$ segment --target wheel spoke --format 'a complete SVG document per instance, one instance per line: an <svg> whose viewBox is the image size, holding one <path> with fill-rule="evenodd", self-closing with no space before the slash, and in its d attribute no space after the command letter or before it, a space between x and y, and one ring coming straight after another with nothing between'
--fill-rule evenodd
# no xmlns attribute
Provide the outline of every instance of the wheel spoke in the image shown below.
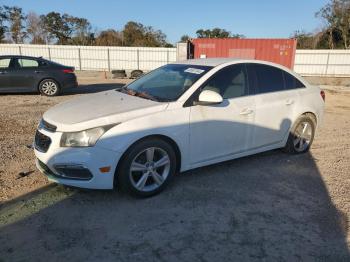
<svg viewBox="0 0 350 262"><path fill-rule="evenodd" d="M298 137L294 139L294 146L297 146L301 139L302 138Z"/></svg>
<svg viewBox="0 0 350 262"><path fill-rule="evenodd" d="M155 182L159 185L160 185L162 184L164 180L162 176L155 171L156 172L152 172L151 175Z"/></svg>
<svg viewBox="0 0 350 262"><path fill-rule="evenodd" d="M164 156L159 160L156 162L155 163L155 167L158 168L168 164L169 162L170 164L170 161L168 155Z"/></svg>
<svg viewBox="0 0 350 262"><path fill-rule="evenodd" d="M152 148L148 148L146 151L146 158L148 162L153 162L154 156L154 152L155 148L153 146Z"/></svg>
<svg viewBox="0 0 350 262"><path fill-rule="evenodd" d="M302 150L304 145L304 139L302 138L300 138L299 147L300 150Z"/></svg>
<svg viewBox="0 0 350 262"><path fill-rule="evenodd" d="M305 123L302 131L302 134L305 134L305 130L306 131L308 127L308 123Z"/></svg>
<svg viewBox="0 0 350 262"><path fill-rule="evenodd" d="M134 161L131 166L130 171L143 171L147 170L147 167L144 165L140 163L138 163Z"/></svg>
<svg viewBox="0 0 350 262"><path fill-rule="evenodd" d="M138 182L137 181L136 187L141 190L143 189L145 185L148 178L148 173L144 173Z"/></svg>

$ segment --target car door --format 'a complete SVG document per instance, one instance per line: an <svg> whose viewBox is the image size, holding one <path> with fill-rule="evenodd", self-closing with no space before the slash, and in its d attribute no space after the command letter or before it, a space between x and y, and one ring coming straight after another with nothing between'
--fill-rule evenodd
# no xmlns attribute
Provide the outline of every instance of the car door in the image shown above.
<svg viewBox="0 0 350 262"><path fill-rule="evenodd" d="M33 91L37 89L37 80L41 71L40 69L39 71L39 61L33 58L16 58L16 60L14 63L15 69L12 74L11 83L12 81L12 87L22 91Z"/></svg>
<svg viewBox="0 0 350 262"><path fill-rule="evenodd" d="M223 158L227 158L236 153L243 152L249 149L254 119L254 114L255 108L254 101L254 97L249 96L249 87L246 69L244 64L237 64L223 68L212 76L197 92L197 94L204 90L211 90L221 94L223 98L223 103L216 105L197 105L191 106L190 115L190 153L192 166L198 166L204 162L214 162Z"/></svg>
<svg viewBox="0 0 350 262"><path fill-rule="evenodd" d="M255 115L255 126L252 140L253 148L272 146L281 142L289 131L292 121L292 117L299 94L292 89L288 90L285 86L284 75L284 71L278 68L268 65L251 63L247 65L248 74L250 79L254 82L256 94L255 99L256 110Z"/></svg>
<svg viewBox="0 0 350 262"><path fill-rule="evenodd" d="M11 72L12 70L10 69L11 59L10 57L5 57L7 58L0 58L0 91L6 92L7 91L10 89L11 85L10 78L11 80Z"/></svg>

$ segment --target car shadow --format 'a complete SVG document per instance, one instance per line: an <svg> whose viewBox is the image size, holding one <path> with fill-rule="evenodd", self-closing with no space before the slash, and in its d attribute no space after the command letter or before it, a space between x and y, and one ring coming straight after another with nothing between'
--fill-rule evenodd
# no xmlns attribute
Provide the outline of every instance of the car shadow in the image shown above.
<svg viewBox="0 0 350 262"><path fill-rule="evenodd" d="M115 89L119 89L123 87L125 84L115 83L99 83L95 84L79 85L78 87L70 88L63 89L62 93L59 95L62 96L68 95L85 94L94 93L106 91ZM41 95L37 92L33 92L35 91L29 92L1 92L0 95Z"/></svg>
<svg viewBox="0 0 350 262"><path fill-rule="evenodd" d="M292 156L284 154L278 150L193 170L178 175L166 191L156 197L145 199L136 199L117 191L103 191L81 190L68 187L52 185L23 197L2 205L0 213L0 257L6 261L32 260L37 261L58 261L68 257L74 261L109 261L113 260L124 261L224 261L349 261L349 252L346 241L348 222L345 215L339 212L333 204L311 154Z"/></svg>
<svg viewBox="0 0 350 262"><path fill-rule="evenodd" d="M346 215L337 210L331 199L326 185L311 153L296 155L283 154L279 149L263 153L192 170L176 175L173 181L165 191L155 197L144 199L137 199L116 190L112 191L84 190L54 184L0 205L0 258L6 261L20 261L24 260L43 261L60 261L68 258L73 261L259 261L349 261L350 256L347 241L348 220ZM212 134L210 127L218 127L222 129L234 128L242 123L222 121L205 121L192 124L204 132ZM254 126L257 132L273 135L280 131ZM113 137L102 139L107 143L113 143ZM206 144L216 141L208 139L217 137L208 135ZM284 119L281 124L281 128L291 123ZM178 131L189 126L184 124L176 127ZM240 137L236 136L232 141L239 142ZM70 149L62 153L67 157Z"/></svg>
<svg viewBox="0 0 350 262"><path fill-rule="evenodd" d="M66 95L83 94L95 93L99 92L108 91L110 90L122 88L125 84L113 83L97 83L99 84L95 84L79 85L78 87L74 88L65 89L62 95Z"/></svg>

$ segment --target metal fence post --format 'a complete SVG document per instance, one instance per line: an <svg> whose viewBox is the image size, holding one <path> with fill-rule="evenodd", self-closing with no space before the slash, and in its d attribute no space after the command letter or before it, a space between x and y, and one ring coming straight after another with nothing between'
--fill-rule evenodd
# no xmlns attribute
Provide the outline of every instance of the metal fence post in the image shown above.
<svg viewBox="0 0 350 262"><path fill-rule="evenodd" d="M21 46L18 46L20 56L21 54L22 56L22 53Z"/></svg>
<svg viewBox="0 0 350 262"><path fill-rule="evenodd" d="M139 49L137 49L137 68L139 71L140 67L140 60L139 53Z"/></svg>
<svg viewBox="0 0 350 262"><path fill-rule="evenodd" d="M48 47L48 52L49 60L51 60L51 53L49 45Z"/></svg>
<svg viewBox="0 0 350 262"><path fill-rule="evenodd" d="M330 51L329 51L327 56L327 60L326 65L325 75L328 75L329 59L330 57Z"/></svg>
<svg viewBox="0 0 350 262"><path fill-rule="evenodd" d="M167 65L169 62L169 49L167 49Z"/></svg>
<svg viewBox="0 0 350 262"><path fill-rule="evenodd" d="M107 60L108 64L108 71L111 72L110 56L110 51L108 47L107 49L107 56L108 62Z"/></svg>
<svg viewBox="0 0 350 262"><path fill-rule="evenodd" d="M81 53L80 48L78 48L78 52L79 66L79 70L81 71L82 70L81 57Z"/></svg>

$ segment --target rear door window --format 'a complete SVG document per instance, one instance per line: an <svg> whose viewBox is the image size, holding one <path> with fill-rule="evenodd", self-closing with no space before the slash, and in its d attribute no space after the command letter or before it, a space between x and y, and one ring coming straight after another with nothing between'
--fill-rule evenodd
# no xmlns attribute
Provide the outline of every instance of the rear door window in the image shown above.
<svg viewBox="0 0 350 262"><path fill-rule="evenodd" d="M11 58L3 58L1 59L0 60L0 69L5 69L9 68L11 60Z"/></svg>
<svg viewBox="0 0 350 262"><path fill-rule="evenodd" d="M283 91L284 89L284 82L283 71L280 69L276 68L272 66L259 64L248 64L249 71L250 73L250 77L254 77L255 78L256 88L256 93L267 93L272 92Z"/></svg>
<svg viewBox="0 0 350 262"><path fill-rule="evenodd" d="M29 68L38 67L39 65L38 61L33 59L18 59L18 62L21 68Z"/></svg>

